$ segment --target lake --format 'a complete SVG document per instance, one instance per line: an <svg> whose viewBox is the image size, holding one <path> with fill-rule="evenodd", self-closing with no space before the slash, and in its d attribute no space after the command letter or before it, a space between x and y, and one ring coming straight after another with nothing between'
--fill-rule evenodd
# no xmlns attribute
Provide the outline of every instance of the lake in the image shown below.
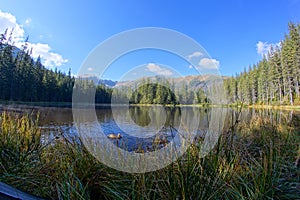
<svg viewBox="0 0 300 200"><path fill-rule="evenodd" d="M300 115L300 111L293 111L245 108L241 111L231 108L213 108L193 107L189 106L183 107L142 106L112 106L99 106L94 110L79 110L74 116L71 108L43 107L9 106L2 106L2 110L7 110L11 112L23 112L32 113L34 117L39 112L39 125L43 132L43 142L50 141L61 136L71 139L79 137L85 137L87 133L89 137L98 138L102 135L105 136L109 134L121 134L122 138L118 139L110 139L110 141L119 147L131 151L146 151L151 149L155 144L157 148L161 148L174 139L187 133L191 133L194 139L194 136L204 138L207 133L211 131L217 136L229 129L238 119L240 123L249 123L252 118L258 116L268 118L272 123L277 124L299 123ZM89 132L80 131L81 124L88 128ZM74 120L74 117L84 118L79 120Z"/></svg>

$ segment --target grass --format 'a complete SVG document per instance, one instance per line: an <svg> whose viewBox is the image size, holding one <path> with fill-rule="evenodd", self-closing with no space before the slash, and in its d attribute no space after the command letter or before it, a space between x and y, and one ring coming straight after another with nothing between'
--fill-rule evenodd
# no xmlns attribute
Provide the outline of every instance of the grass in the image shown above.
<svg viewBox="0 0 300 200"><path fill-rule="evenodd" d="M48 107L72 107L72 102L48 102L44 101L38 102L34 102L18 101L8 101L0 100L0 104L3 105L18 105L22 107L31 107L35 106Z"/></svg>
<svg viewBox="0 0 300 200"><path fill-rule="evenodd" d="M163 169L143 174L131 174L114 170L100 163L90 155L88 151L78 143L67 140L55 140L47 144L41 144L41 133L38 127L38 119L34 120L28 115L14 115L3 112L0 116L0 181L4 182L31 194L49 199L300 199L300 173L294 162L300 155L298 124L297 120L288 126L275 125L266 119L254 118L247 124L239 123L223 133L214 149L204 158L200 158L201 145L193 144L183 157Z"/></svg>
<svg viewBox="0 0 300 200"><path fill-rule="evenodd" d="M294 106L288 105L248 105L249 108L262 109L269 109L284 110L299 110L300 108L300 106L298 105L292 105Z"/></svg>
<svg viewBox="0 0 300 200"><path fill-rule="evenodd" d="M284 104L285 105L276 104L245 104L241 103L227 104L206 104L208 103L202 104L167 104L163 105L164 107L230 107L237 108L242 107L246 108L265 109L284 110L291 111L296 110L300 110L300 101L298 98L297 101L294 105ZM71 108L73 103L69 102L35 102L13 101L6 101L0 100L0 105L15 105L19 105L19 107L26 108L31 108L40 106L43 107L62 107ZM162 106L162 105L158 104L131 104L129 105L133 107L135 106L139 107L140 106L148 107L155 106ZM96 107L109 107L112 105L110 104L95 104ZM123 105L125 104L121 104L119 105ZM1 106L0 106L0 110L1 110Z"/></svg>

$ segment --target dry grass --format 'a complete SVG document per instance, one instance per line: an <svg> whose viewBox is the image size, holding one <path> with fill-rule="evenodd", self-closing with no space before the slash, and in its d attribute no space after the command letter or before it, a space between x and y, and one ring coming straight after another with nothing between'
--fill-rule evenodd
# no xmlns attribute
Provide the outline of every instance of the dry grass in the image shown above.
<svg viewBox="0 0 300 200"><path fill-rule="evenodd" d="M35 195L51 199L299 199L299 169L293 164L299 153L299 135L293 128L276 126L268 121L261 118L254 119L248 124L239 124L238 128L230 130L223 134L215 148L205 158L200 158L200 145L193 145L184 156L165 168L157 171L143 174L130 174L117 171L103 165L93 158L86 149L76 142L65 140L56 141L42 146L40 142L41 133L37 125L38 121L32 120L30 116L14 116L3 112L0 116L0 180L11 185Z"/></svg>

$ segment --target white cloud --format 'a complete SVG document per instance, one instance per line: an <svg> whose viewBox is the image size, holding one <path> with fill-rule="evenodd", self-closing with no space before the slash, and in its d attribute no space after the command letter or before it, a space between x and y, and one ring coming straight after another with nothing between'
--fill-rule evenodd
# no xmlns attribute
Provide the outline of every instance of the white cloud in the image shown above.
<svg viewBox="0 0 300 200"><path fill-rule="evenodd" d="M158 75L170 76L173 75L172 71L169 70L161 67L160 66L153 63L149 63L147 66L147 70L154 73Z"/></svg>
<svg viewBox="0 0 300 200"><path fill-rule="evenodd" d="M278 43L270 43L270 44L267 42L258 41L258 43L256 45L256 49L258 54L262 56L267 55L268 51L269 52L271 48L271 46L276 47L276 46L280 46L280 42Z"/></svg>
<svg viewBox="0 0 300 200"><path fill-rule="evenodd" d="M47 67L58 67L62 65L67 62L68 62L68 60L63 58L61 54L55 53L51 51L51 47L47 44L39 43L28 43L28 48L31 49L32 49L32 57L37 58L40 56L42 60L42 63ZM25 44L22 42L17 44L15 45L19 47L20 47Z"/></svg>
<svg viewBox="0 0 300 200"><path fill-rule="evenodd" d="M204 54L201 52L193 52L192 54L188 55L188 59L191 60L193 58L202 56Z"/></svg>
<svg viewBox="0 0 300 200"><path fill-rule="evenodd" d="M60 66L63 65L63 64L68 62L68 60L63 58L60 54L55 53L51 52L49 52L43 56L40 57L42 57L44 61L44 65L50 67Z"/></svg>
<svg viewBox="0 0 300 200"><path fill-rule="evenodd" d="M3 12L0 9L0 33L5 33L3 32L7 29L11 31L12 29L13 31L12 38L17 42L22 40L24 38L24 34L25 32L22 26L17 23L16 17L9 13Z"/></svg>
<svg viewBox="0 0 300 200"><path fill-rule="evenodd" d="M68 62L68 60L63 58L62 55L59 54L51 51L51 47L47 44L39 43L32 43L28 42L28 48L33 50L32 51L32 57L36 59L39 55L41 58L43 66L44 65L47 67L58 67L67 62ZM13 29L12 37L13 45L17 46L18 48L22 48L22 46L26 43L24 42L25 38L25 31L22 25L18 24L16 17L10 13L0 11L0 33L4 33L5 30L8 29L10 33ZM32 21L29 17L24 23L28 24Z"/></svg>
<svg viewBox="0 0 300 200"><path fill-rule="evenodd" d="M94 68L90 67L86 70L91 71L93 71L93 69Z"/></svg>
<svg viewBox="0 0 300 200"><path fill-rule="evenodd" d="M266 54L269 50L269 46L265 41L265 43L261 41L259 41L256 45L257 53L262 56Z"/></svg>
<svg viewBox="0 0 300 200"><path fill-rule="evenodd" d="M219 69L220 63L218 60L214 59L206 58L204 58L200 60L199 64L199 68L212 69Z"/></svg>
<svg viewBox="0 0 300 200"><path fill-rule="evenodd" d="M31 18L27 18L25 21L26 26L27 25L30 25L31 21L32 21Z"/></svg>
<svg viewBox="0 0 300 200"><path fill-rule="evenodd" d="M190 69L195 68L191 65L189 65L188 68Z"/></svg>

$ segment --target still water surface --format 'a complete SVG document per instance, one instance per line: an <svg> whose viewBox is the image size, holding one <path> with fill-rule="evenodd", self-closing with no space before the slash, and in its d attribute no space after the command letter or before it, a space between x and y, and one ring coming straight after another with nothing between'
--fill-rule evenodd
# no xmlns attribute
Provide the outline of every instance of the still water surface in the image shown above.
<svg viewBox="0 0 300 200"><path fill-rule="evenodd" d="M94 129L94 135L101 134L107 135L120 133L123 138L116 140L110 140L115 144L130 151L135 151L138 149L145 149L152 146L156 138L165 139L169 142L178 134L184 131L191 132L196 135L205 136L209 129L213 129L221 133L227 130L238 118L240 122L249 123L252 118L259 116L267 118L274 124L286 124L299 121L300 115L300 111L289 111L265 109L256 110L254 109L243 109L241 112L235 109L227 108L211 108L189 107L144 107L132 106L134 107L114 107L113 112L110 106L102 106L95 109L96 113L97 121L93 123L96 124L96 129ZM39 113L40 119L40 126L44 133L44 140L50 140L54 137L63 135L68 138L75 138L80 135L75 125L71 108L56 108L34 107L30 109L22 109L27 112Z"/></svg>

